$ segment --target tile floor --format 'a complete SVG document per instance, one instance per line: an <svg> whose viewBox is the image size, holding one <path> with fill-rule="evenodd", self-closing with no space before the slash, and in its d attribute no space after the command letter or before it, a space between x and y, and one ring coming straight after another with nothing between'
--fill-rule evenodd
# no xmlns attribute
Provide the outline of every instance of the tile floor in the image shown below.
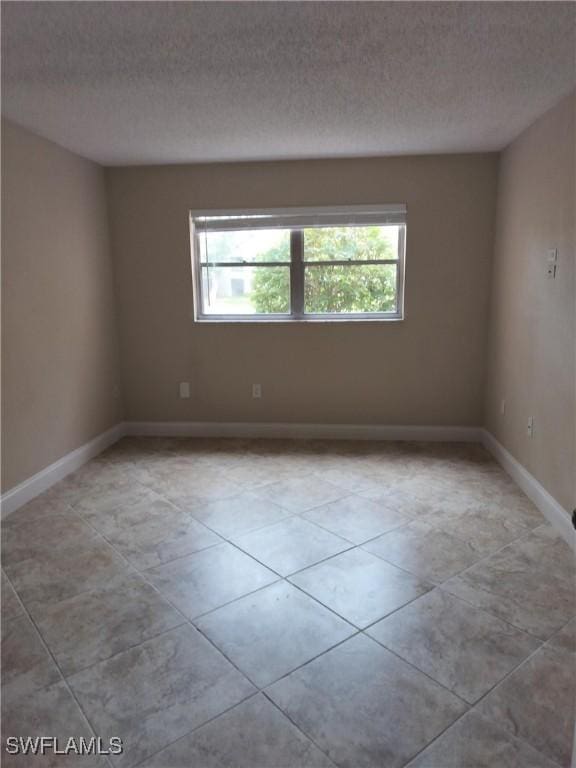
<svg viewBox="0 0 576 768"><path fill-rule="evenodd" d="M121 737L125 750L119 757L19 757L3 754L3 765L193 768L564 768L570 765L576 694L576 574L573 553L533 506L479 446L395 443L127 438L2 522L2 697L4 736Z"/></svg>

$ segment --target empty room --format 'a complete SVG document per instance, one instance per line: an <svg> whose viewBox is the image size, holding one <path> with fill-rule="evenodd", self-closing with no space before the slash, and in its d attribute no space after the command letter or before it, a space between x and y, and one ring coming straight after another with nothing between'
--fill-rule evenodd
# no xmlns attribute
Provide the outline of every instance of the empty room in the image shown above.
<svg viewBox="0 0 576 768"><path fill-rule="evenodd" d="M19 768L574 768L576 705L576 2L74 2L3 0L1 9L2 119L1 765Z"/></svg>

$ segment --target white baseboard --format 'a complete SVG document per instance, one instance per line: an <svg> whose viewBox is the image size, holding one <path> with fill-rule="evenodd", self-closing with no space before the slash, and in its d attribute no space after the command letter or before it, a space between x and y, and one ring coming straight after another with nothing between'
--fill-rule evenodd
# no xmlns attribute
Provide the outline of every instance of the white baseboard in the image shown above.
<svg viewBox="0 0 576 768"><path fill-rule="evenodd" d="M179 422L123 422L76 449L3 494L0 499L0 517L4 518L43 492L126 435L155 436L237 437L242 438L256 437L269 438L395 440L463 442L476 442L480 440L480 429L470 427L400 426L379 425L260 423Z"/></svg>
<svg viewBox="0 0 576 768"><path fill-rule="evenodd" d="M40 494L116 442L125 434L125 423L120 423L69 453L13 488L2 494L0 502L1 510L0 516L4 518L35 497Z"/></svg>
<svg viewBox="0 0 576 768"><path fill-rule="evenodd" d="M126 434L137 436L190 437L276 438L299 439L341 439L415 441L479 442L481 438L481 429L473 427L443 426L410 426L376 425L287 423L229 422L126 422Z"/></svg>
<svg viewBox="0 0 576 768"><path fill-rule="evenodd" d="M284 423L199 422L127 422L119 424L63 457L2 495L0 502L2 519L10 514L100 453L125 435L146 436L185 437L285 438L290 439L337 439L454 442L481 442L503 468L572 546L576 546L576 534L571 523L570 515L522 465L485 429L473 427L443 426L414 426Z"/></svg>
<svg viewBox="0 0 576 768"><path fill-rule="evenodd" d="M510 452L501 445L491 433L484 429L481 432L481 441L484 446L493 456L496 460L531 500L548 520L561 534L572 547L576 547L576 532L572 525L570 515L528 470L514 458Z"/></svg>

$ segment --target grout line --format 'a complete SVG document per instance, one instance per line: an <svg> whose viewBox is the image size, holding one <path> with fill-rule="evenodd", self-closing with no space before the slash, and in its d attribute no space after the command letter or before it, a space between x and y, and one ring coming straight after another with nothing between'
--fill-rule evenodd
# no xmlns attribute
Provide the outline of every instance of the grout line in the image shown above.
<svg viewBox="0 0 576 768"><path fill-rule="evenodd" d="M322 748L312 736L304 731L298 723L273 700L267 692L264 690L261 692L268 702L270 702L280 713L284 717L309 741L323 754L325 755L336 768L337 764L332 759L325 749Z"/></svg>
<svg viewBox="0 0 576 768"><path fill-rule="evenodd" d="M178 509L193 518L197 522L205 527L221 538L222 538L222 542L210 545L199 550L196 550L174 558L159 565L144 569L139 568L132 563L123 553L116 549L115 545L107 538L106 534L101 533L94 525L91 521L73 507L71 507L72 511L84 522L87 524L114 549L114 551L121 555L124 560L128 561L130 568L136 570L141 576L143 571L151 570L155 568L160 568L175 561L192 555L197 552L204 551L215 546L219 546L223 543L226 542L233 546L247 556L252 558L263 567L278 575L279 579L285 579L287 580L301 572L311 569L339 555L354 549L361 549L366 552L375 556L392 566L401 570L414 578L417 578L425 584L427 584L427 580L425 578L391 562L380 556L363 549L366 544L378 538L408 525L416 519L421 519L419 518L415 518L395 528L381 534L360 544L355 544L335 534L331 531L327 531L337 537L350 544L351 546L340 552L325 558L324 559L284 576L261 561L248 551L242 549L236 542L231 539L227 538L203 522L194 517L192 512L189 512L176 505L176 504L160 494L149 486L145 486L161 499L165 501L170 505ZM432 589L440 587L447 581L464 573L477 565L493 556L513 542L508 542L499 549L491 553L484 556L471 565L466 567L461 571L457 572L440 582L429 581ZM240 599L271 585L274 581L270 584L253 591L227 602L216 608L212 609L204 614L194 617L194 620L213 612L233 603ZM310 597L314 599L320 604L329 610L330 610L346 622L351 623L331 608L323 603L317 598L304 590L303 591ZM312 510L306 510L305 512L299 513L289 513L285 520L295 517L307 520L301 516ZM275 523L271 523L249 532L248 533L259 531L277 524L284 521L276 521ZM463 598L462 600L478 610L482 610L490 615L494 615L488 611L473 605ZM370 625L371 626L381 620L396 612L397 608L391 613L381 617ZM531 529L514 541L517 541L524 538L532 533ZM359 495L353 492L351 492L347 495L340 497L340 499ZM311 521L306 521L324 530L329 530L322 528L324 527ZM509 622L505 622L518 629L525 632L522 628L517 627ZM414 600L411 600L399 607L404 607ZM290 581L289 583L298 588L298 585ZM238 494L231 498L235 498L243 494ZM159 593L165 598L164 594L161 592ZM281 507L280 508L288 512L285 508ZM538 640L542 642L541 638L537 638ZM325 504L320 505L320 507L327 505ZM311 509L317 509L319 507L315 507ZM175 453L176 457L179 454ZM525 633L531 635L531 633ZM276 504L275 506L280 506Z"/></svg>
<svg viewBox="0 0 576 768"><path fill-rule="evenodd" d="M262 591L279 583L285 580L281 577L278 578L255 589L253 589L246 593L225 602L219 605L193 617L187 619L194 627L200 631L195 622L208 616L245 598L250 597ZM160 589L160 595L164 596Z"/></svg>
<svg viewBox="0 0 576 768"><path fill-rule="evenodd" d="M373 636L362 631L369 639L377 643L382 648L391 654L418 673L425 676L429 680L457 699L469 710L473 705L452 689L429 674L404 657L394 650L390 648Z"/></svg>
<svg viewBox="0 0 576 768"><path fill-rule="evenodd" d="M308 520L305 516L308 513L302 513L300 516L309 522L312 522L319 527L328 532L338 536L351 543L354 547L362 547L364 545L407 526L412 522L414 522L416 518L410 518L404 513L398 513L406 517L407 519L391 528L384 530L380 533L365 540L359 543L354 542L341 535L335 533L324 525L315 521ZM355 493L354 496L361 500L367 500ZM309 511L314 511L321 508L319 507Z"/></svg>
<svg viewBox="0 0 576 768"><path fill-rule="evenodd" d="M219 718L229 713L236 708L242 705L261 694L260 690L256 690L216 715L210 718L201 724L196 726L189 731L179 736L172 741L164 745L159 749L154 752L147 755L129 768L136 768L146 762L166 749L187 738L204 727L209 725Z"/></svg>
<svg viewBox="0 0 576 768"><path fill-rule="evenodd" d="M151 637L147 638L142 642L124 649L117 653L122 653L138 646L157 637L187 624L200 633L216 650L219 653L226 658L239 673L249 680L248 676L233 663L219 647L208 638L199 628L194 625L193 621L210 614L216 611L266 588L282 581L297 589L344 621L350 626L355 626L349 621L328 606L325 606L321 601L298 586L289 580L292 576L320 565L325 562L353 549L360 549L367 543L375 539L370 539L358 545L350 542L345 539L342 540L352 545L344 550L328 557L316 563L314 563L284 577L276 572L268 566L261 562L251 554L243 550L233 541L227 538L213 529L201 520L194 517L193 513L186 510L182 510L194 520L219 536L223 541L228 543L244 554L260 564L279 577L276 581L272 582L232 600L197 617L193 620L188 618L182 611L175 606L169 598L165 595L152 583L146 577L145 571L150 569L141 569L133 565L123 553L116 548L112 542L108 541L105 535L96 529L92 523L70 504L67 502L62 502L68 505L73 513L86 523L95 533L100 538L118 555L127 563L128 567L127 572L127 576L135 573L139 575L143 581L155 590L163 600L173 608L183 619L182 623L161 632ZM427 677L436 684L440 686L462 701L468 709L459 717L448 726L421 750L426 749L462 717L469 712L488 696L495 688L504 683L507 678L514 673L525 664L556 634L572 621L573 617L547 640L542 640L542 638L534 638L539 641L540 645L528 656L511 670L488 691L473 704L466 702L453 692L399 655L378 641L370 635L365 635L399 659ZM424 595L417 595L411 600L377 620L363 629L355 628L358 630L339 642L318 654L271 683L267 684L266 688L276 683L294 673L306 665L311 663L325 654L360 634L364 633L378 622L390 616L406 607L411 603ZM14 588L18 601L21 605L25 614L32 623L43 644L54 662L66 686L73 697L81 713L91 729L93 730L91 723L71 689L66 677L60 668L31 615L25 606L16 590ZM532 534L534 529L529 529L515 539L507 543L497 550L484 556L471 565L465 568L460 572L449 577L443 582L437 583L432 585L432 589L437 588L441 588L444 583L455 576L459 576L483 562L491 558L505 548L518 541L526 538ZM257 686L255 686L257 690L248 696L212 718L175 740L178 741L198 729L211 722L245 701L257 695L259 691L270 701L292 722L293 722L270 698L265 691ZM321 529L328 530L322 526L302 516L313 510L326 505L325 503L299 513L294 513L277 504L282 510L287 512L286 520L295 517L306 520ZM410 518L406 522L373 538L378 538L401 528L422 517ZM180 509L182 509L149 486L135 479L135 481L145 488L151 489L155 494L172 505ZM168 565L176 560L196 553L192 552L178 557L166 562L152 568L162 567ZM115 655L99 661L74 673L73 674L90 668L109 659L119 654L113 654ZM413 577L421 579L421 577L392 563L389 564L409 574ZM234 498L246 492L253 492L254 488L244 488L232 498ZM282 521L277 521L246 533L250 533L258 531ZM351 496L359 496L359 494L353 492L349 492L338 498L348 498ZM213 544L195 552L205 551L221 544ZM471 606L476 609L493 616L490 612L476 606ZM451 596L466 603L469 602L457 596L453 595ZM515 627L529 636L534 637L520 628ZM13 587L11 580L6 576L8 582ZM315 743L306 733L305 735L309 740ZM338 536L331 531L327 531L333 535ZM527 742L523 742L528 744L533 749L535 748ZM160 751L169 745L164 745ZM92 589L85 592L97 591ZM294 723L292 723L300 730L302 730ZM150 755L142 760L149 759ZM543 525L547 521L543 519ZM379 558L386 562L385 558ZM179 455L176 451L174 455ZM212 501L207 501L207 503L212 503ZM335 486L342 490L339 486ZM500 617L496 617L503 621ZM411 758L414 759L415 755ZM512 625L508 622L504 622Z"/></svg>
<svg viewBox="0 0 576 768"><path fill-rule="evenodd" d="M252 696L256 695L261 692L263 693L263 688L261 688L227 656L227 654L220 648L198 627L165 595L152 583L148 581L145 574L130 563L125 556L106 540L104 536L98 531L87 521L87 524L92 527L98 537L102 539L118 554L125 560L130 567L137 572L140 577L159 594L159 596L163 599L176 611L182 616L183 622L176 627L173 627L158 634L156 637L167 633L187 624L195 630L219 653L245 678L256 688L255 692L239 702L235 704L226 711L228 711ZM289 675L333 649L354 637L362 633L360 629L337 643L327 648L318 654L297 667L291 670L284 675L265 686L267 687ZM265 585L250 593L241 596L233 600L225 605L229 605L253 594L281 581L289 583L283 576L270 584ZM130 649L124 649L116 654L87 667L83 671L91 668L111 659ZM183 738L207 723L202 723L189 731L178 739ZM131 649L138 647L152 638L148 638L141 643L131 646ZM219 606L206 614L202 614L202 617L218 610L225 606ZM88 722L89 722L84 710L81 708L82 713ZM63 678L67 684L67 679L59 669ZM225 712L221 712L212 719L215 719ZM166 747L162 747L156 754ZM147 755L143 760L149 759ZM75 696L78 706L80 705ZM352 627L349 622L345 622ZM197 620L200 616L194 618Z"/></svg>
<svg viewBox="0 0 576 768"><path fill-rule="evenodd" d="M226 543L230 544L243 554L251 558L263 567L271 571L278 576L279 579L288 579L295 575L347 552L360 546L312 521L308 520L303 516L306 513L300 513L290 512L274 502L269 502L287 513L285 517L271 523L267 523L260 527L238 534L234 534L234 539L220 532L203 521L195 517L193 512L189 512L182 510L192 517L199 523L221 538ZM325 531L349 546L340 551L285 575L276 570L270 565L257 558L253 553L248 550L243 548L235 539L261 531L286 522L296 518L300 519ZM176 560L196 553L191 552L158 565L143 570L152 570L152 568L160 568ZM220 543L196 551L203 551L211 547L220 545ZM240 598L235 598L232 602ZM220 501L225 501L228 499L224 499Z"/></svg>
<svg viewBox="0 0 576 768"><path fill-rule="evenodd" d="M362 634L361 630L356 630L349 635L328 647L314 656L301 663L301 664L261 687L259 690L263 693L269 688L294 674L323 656Z"/></svg>
<svg viewBox="0 0 576 768"><path fill-rule="evenodd" d="M430 741L421 749L409 758L407 762L403 764L402 768L406 768L414 760L421 754L426 751L429 747L441 738L449 730L472 711L470 707L442 730ZM441 766L437 767L441 768Z"/></svg>
<svg viewBox="0 0 576 768"><path fill-rule="evenodd" d="M63 676L68 680L76 676L77 675L85 672L100 664L110 661L122 653L138 648L148 642L156 639L183 626L186 622L181 620L179 623L166 629L160 631L152 635L146 637L138 642L127 646L121 650L115 652L110 655L95 661L85 666L68 673L62 672Z"/></svg>
<svg viewBox="0 0 576 768"><path fill-rule="evenodd" d="M387 534L405 527L419 518L410 518L396 526L358 544L340 535L320 524L307 518L306 514L334 502L328 502L301 512L292 512L274 502L269 502L286 513L286 517L271 523L267 523L257 528L251 529L239 534L234 534L234 539L212 527L206 522L194 516L194 511L189 511L179 508L225 541L234 546L242 552L255 560L264 567L278 574L280 578L288 579L297 574L312 568L353 549L361 549L367 544ZM244 549L234 540L249 534L256 533L294 518L298 518L317 527L350 545L341 551L289 573L284 576L269 565L260 560L252 553ZM439 585L387 560L386 562L394 567L425 583L429 583L433 586ZM351 497L364 498L355 492L350 492L336 500L347 499ZM384 560L386 559L364 549L367 553ZM161 567L179 558L174 559L155 567ZM191 552L179 557L185 557L195 553ZM230 498L235 499L242 494Z"/></svg>
<svg viewBox="0 0 576 768"><path fill-rule="evenodd" d="M469 709L460 716L414 756L410 760L414 759L423 752L435 742L450 728L469 713L473 713L484 718L497 726L504 732L512 738L529 747L560 768L558 763L543 753L529 742L515 733L512 733L502 726L499 721L477 710L478 705L492 693L497 688L535 656L538 652L542 650L543 644L533 651L524 659L515 666L501 679L497 682L477 700L472 704L468 704Z"/></svg>
<svg viewBox="0 0 576 768"><path fill-rule="evenodd" d="M502 622L517 631L537 641L541 644L547 643L550 638L545 640L539 636L528 630L524 627L517 625L497 614L492 612L488 609L474 604L468 599L452 592L444 588L444 582L438 585L438 587L442 592L476 610L492 618ZM485 594L491 595L493 594L481 588L477 588Z"/></svg>
<svg viewBox="0 0 576 768"><path fill-rule="evenodd" d="M84 711L75 693L63 672L55 656L46 642L34 619L23 602L10 579L4 571L4 577L13 589L21 608L31 624L37 636L49 657L52 661L61 678L61 683L63 683L78 708L80 715L85 721L91 734L98 739L98 735L91 721ZM111 768L113 768L113 763L108 755L101 755ZM46 690L51 687L60 684L55 682L40 689L41 690Z"/></svg>
<svg viewBox="0 0 576 768"><path fill-rule="evenodd" d="M284 578L290 580L294 577L304 573L324 564L341 556L359 548L358 546L346 540L343 540L349 545L344 549L333 554L327 556L321 560L314 562L288 574ZM295 582L293 586L298 586Z"/></svg>
<svg viewBox="0 0 576 768"><path fill-rule="evenodd" d="M331 608L325 605L319 600L306 592L296 584L292 584L286 577L281 577L276 581L261 587L251 592L241 596L221 606L219 606L200 616L190 619L165 595L152 583L147 580L144 573L133 566L121 552L117 552L143 579L150 586L176 611L180 614L183 619L182 623L176 626L163 631L153 637L147 638L141 642L122 650L106 659L100 660L80 671L84 671L111 659L125 651L138 647L148 641L165 634L186 624L190 625L197 631L220 653L227 659L227 661L256 688L256 693L260 692L264 693L264 689L274 684L296 672L308 664L316 660L325 654L364 632L375 624L400 610L424 595L417 595L411 600L405 603L374 622L363 629L359 628L339 614ZM316 655L294 668L277 679L267 684L262 688L253 681L246 672L242 671L226 654L221 648L217 645L198 627L193 622L198 619L215 612L224 607L231 604L280 582L284 581L321 605L347 624L357 630L346 637L337 643L328 647ZM416 667L410 662L400 656L369 635L364 635L384 648L419 673L424 675L436 684L463 702L469 708L471 706L459 696L438 681L432 678L424 672ZM106 540L104 536L94 529L98 537ZM189 730L186 735L191 733L201 726L201 725ZM331 559L342 553L338 553L326 559ZM109 545L114 551L118 551L110 543ZM357 547L352 546L348 551ZM77 673L75 671L70 677ZM216 715L214 719L220 715Z"/></svg>
<svg viewBox="0 0 576 768"><path fill-rule="evenodd" d="M549 637L547 640L543 641L545 645L550 643L550 641L554 638L561 632L568 627L569 624L576 620L576 612L575 615L571 618ZM567 651L564 649L551 647L551 650L558 651L565 653L572 653L571 651Z"/></svg>
<svg viewBox="0 0 576 768"><path fill-rule="evenodd" d="M167 596L162 593L154 583L148 580L145 573L134 566L128 561L126 557L105 539L101 534L96 531L97 535L105 541L107 545L117 553L143 580L147 584L168 604L183 618L183 622L178 626L182 626L184 623L190 626L205 637L193 623L191 619L175 604ZM206 638L210 643L217 650L245 677L247 677L237 666L234 662L227 657L209 638ZM132 646L137 647L143 643ZM112 658L120 654L114 654ZM122 653L123 651L118 652Z"/></svg>
<svg viewBox="0 0 576 768"><path fill-rule="evenodd" d="M509 619L505 619L499 615L486 608L477 606L467 598L453 593L445 588L445 581L437 587L447 594L458 599L471 607L503 622L516 630L521 632L542 643L548 642L539 636L528 630L526 628L513 623ZM492 596L492 593L480 587L475 587L484 594Z"/></svg>
<svg viewBox="0 0 576 768"><path fill-rule="evenodd" d="M308 569L321 564L355 548L356 546L347 541L341 540L349 546L338 552L327 556L323 559L305 566L302 568L284 575L265 564L247 550L242 549L240 545L232 541L228 542L231 544L244 554L250 557L260 564L278 574L280 578L288 579L303 571L308 570Z"/></svg>
<svg viewBox="0 0 576 768"><path fill-rule="evenodd" d="M492 686L473 704L474 709L483 701L497 688L506 682L509 678L523 667L537 654L543 649L544 643L536 648L521 661L517 664Z"/></svg>
<svg viewBox="0 0 576 768"><path fill-rule="evenodd" d="M544 642L540 637L527 630L523 627L518 626L485 608L477 606L468 599L450 592L445 586L448 582L457 577L461 576L468 571L488 560L507 546L506 544L492 554L484 556L483 558L444 579L440 581L433 581L426 577L421 576L411 571L388 560L382 556L364 549L369 554L374 555L388 564L423 582L431 585L432 589L440 589L444 592L452 597L456 598L473 608L501 621L539 641ZM485 594L492 595L492 593L478 587ZM364 544L358 546L363 549Z"/></svg>
<svg viewBox="0 0 576 768"><path fill-rule="evenodd" d="M538 526L536 528L524 530L519 536L497 548L493 551L484 555L474 563L466 567L456 575L460 576L461 574L465 573L480 564L494 557L508 547L521 541L532 535ZM440 530L438 527L436 530ZM443 581L449 580L447 579Z"/></svg>
<svg viewBox="0 0 576 768"><path fill-rule="evenodd" d="M168 604L181 616L183 620L181 624L159 633L156 636L162 635L186 624L190 626L205 637L200 631L184 613L165 595L151 582L147 579L145 573L134 566L126 557L122 552L118 550L88 521L86 521L95 533L95 538L101 538L121 559L125 561L128 567L127 570L127 576L137 574L149 586ZM82 671L90 669L98 664L108 661L128 649L124 649L110 656L84 668ZM209 638L206 638L210 643L217 650L245 677L247 676L219 649L215 645ZM98 591L99 587L95 589L90 589L80 593L74 597L84 594L87 594L91 592ZM148 640L145 640L140 643L133 645L130 649L138 647ZM62 672L58 666L58 668L64 680L68 680ZM23 607L24 607L19 595L17 596ZM40 635L40 633L34 621L34 625ZM26 614L30 616L30 615L26 609ZM42 638L44 645L46 641ZM265 587L260 587L257 591ZM72 673L69 677L73 677Z"/></svg>
<svg viewBox="0 0 576 768"><path fill-rule="evenodd" d="M371 539L359 545L357 545L345 539L341 539L352 546L342 551L329 556L319 561L294 572L284 576L256 558L253 554L244 550L234 541L223 536L213 529L208 526L204 523L196 518L193 518L195 521L204 526L220 537L223 540L217 544L213 544L203 548L172 559L159 565L144 569L142 569L134 565L107 537L96 528L93 523L80 512L72 508L75 514L80 517L80 519L92 528L100 538L104 539L109 546L126 561L127 561L130 568L135 571L144 578L144 571L152 570L156 568L160 568L173 562L192 555L196 553L196 552L205 551L215 546L220 546L226 542L233 546L247 556L253 559L262 566L278 576L278 580L282 579L287 581L293 586L297 588L309 597L313 599L321 605L329 610L343 620L353 626L357 626L344 617L339 614L333 609L323 603L318 598L302 589L296 584L288 580L292 577L302 572L313 568L320 565L325 562L338 556L354 549L361 549L379 558L393 567L398 568L409 575L420 580L426 585L428 584L424 578L393 563L378 555L369 552L363 549L364 545L375 539ZM210 614L220 609L254 593L266 588L277 582L271 582L271 583L233 599L203 614L196 616L192 619L190 619L178 609L179 613L183 616L185 621L193 621ZM476 565L487 559L500 550L497 551L480 559L470 566L465 568L460 572L454 574L443 581L438 583L432 582L428 582L431 587L430 591L435 588L439 587L446 581L461 573L463 573ZM361 631L365 630L404 607L405 607L423 595L419 595L388 614L386 614L373 622L365 628L357 628ZM153 489L151 489L154 493L172 506L176 507L189 516L193 517L192 513L178 507L172 502L164 497ZM291 513L285 520L291 517L302 517L300 516L306 513ZM273 525L277 525L278 521L275 523L267 524L261 528L253 530L262 530ZM167 599L163 592L155 588L155 585L151 584L165 600ZM401 528L409 524L410 521L395 529ZM478 608L469 603L468 603L477 610L484 610ZM354 496L358 494L350 493L348 497ZM342 538L334 534L330 530L329 532L333 535L337 536L337 538ZM503 549L510 543L504 545L499 549ZM146 583L150 584L149 579L145 579ZM386 533L392 532L392 530L380 535L386 535ZM175 607L169 600L167 601L174 607ZM488 611L484 611L484 612L493 615ZM313 523L311 523L319 527L323 527ZM375 538L380 538L380 536L376 536ZM529 535L530 531L525 534ZM541 638L536 638L541 641ZM522 628L514 627L518 629Z"/></svg>

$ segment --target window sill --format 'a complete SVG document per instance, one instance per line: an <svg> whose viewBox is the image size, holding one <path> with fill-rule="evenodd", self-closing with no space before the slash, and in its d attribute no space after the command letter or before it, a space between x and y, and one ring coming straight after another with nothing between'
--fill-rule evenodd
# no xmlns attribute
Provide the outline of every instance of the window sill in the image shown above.
<svg viewBox="0 0 576 768"><path fill-rule="evenodd" d="M194 322L200 324L252 325L273 324L282 324L286 325L301 324L334 324L351 323L355 324L360 323L396 323L404 321L404 317L399 315L397 316L372 316L324 317L315 316L298 318L280 317L274 317L258 318L250 317L246 318L238 317L206 317L206 316L195 318Z"/></svg>

